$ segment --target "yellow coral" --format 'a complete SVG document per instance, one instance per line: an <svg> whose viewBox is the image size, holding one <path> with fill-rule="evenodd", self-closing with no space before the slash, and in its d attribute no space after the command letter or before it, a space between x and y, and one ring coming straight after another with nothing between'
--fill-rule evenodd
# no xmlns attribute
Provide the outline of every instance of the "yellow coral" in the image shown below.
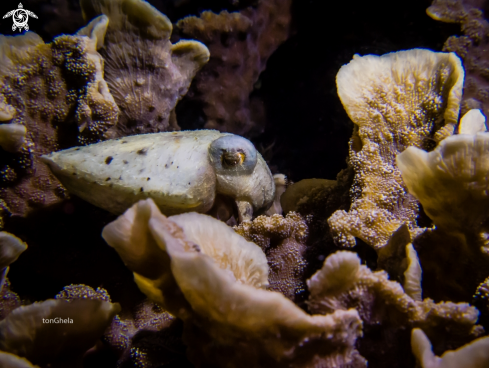
<svg viewBox="0 0 489 368"><path fill-rule="evenodd" d="M447 351L440 357L436 357L432 350L431 344L424 332L421 329L417 328L412 330L411 344L413 353L419 362L422 368L457 368L461 367L468 368L486 368L489 364L489 337L482 337L454 351Z"/></svg>
<svg viewBox="0 0 489 368"><path fill-rule="evenodd" d="M453 133L458 117L464 74L460 60L454 53L436 53L422 48L379 56L369 55L362 57L356 55L351 62L340 69L337 76L338 94L348 114L356 126L350 145L350 161L355 171L354 185L351 190L352 204L349 212L337 211L328 220L336 242L345 246L354 246L356 236L375 248L384 246L392 234L405 222L413 230L418 212L418 203L407 191L395 163L395 156L409 146L431 148L434 141L438 141Z"/></svg>
<svg viewBox="0 0 489 368"><path fill-rule="evenodd" d="M341 310L325 316L310 316L279 293L263 290L268 269L265 256L257 246L247 241L218 220L196 213L179 215L168 218L162 215L150 199L138 203L104 229L103 236L118 252L131 270L136 271L135 280L146 295L161 304L171 313L184 320L188 353L194 363L203 361L218 366L250 367L266 360L270 366L295 365L294 362L303 361L306 367L314 361L340 361L347 364L353 360L355 338L361 333L361 326L356 312L352 310Z"/></svg>
<svg viewBox="0 0 489 368"><path fill-rule="evenodd" d="M434 151L427 152L415 147L410 147L397 157L397 164L401 171L404 180L409 190L421 203L425 211L435 224L449 232L487 231L485 223L489 215L487 208L489 201L489 181L487 175L489 171L489 133L479 133L475 135L462 134L450 137L442 141Z"/></svg>

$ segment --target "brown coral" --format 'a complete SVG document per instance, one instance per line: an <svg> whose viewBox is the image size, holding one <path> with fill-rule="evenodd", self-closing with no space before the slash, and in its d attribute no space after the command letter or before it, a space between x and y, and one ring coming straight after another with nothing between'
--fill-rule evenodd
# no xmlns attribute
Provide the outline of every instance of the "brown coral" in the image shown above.
<svg viewBox="0 0 489 368"><path fill-rule="evenodd" d="M187 98L203 104L203 110L207 120L203 127L243 135L255 135L262 132L264 128L258 103L249 97L260 74L265 69L268 58L282 42L286 40L290 32L291 12L291 0L261 0L256 8L250 7L238 12L221 11L218 15L206 10L198 17L187 17L177 23L183 37L190 37L201 41L209 47L211 58L209 62L196 77Z"/></svg>
<svg viewBox="0 0 489 368"><path fill-rule="evenodd" d="M458 304L447 302L436 304L431 300L415 301L405 293L401 285L388 279L387 273L383 271L373 272L365 266L360 265L360 260L354 252L339 251L326 258L323 268L307 281L310 292L309 305L312 313L329 313L333 310L339 310L355 307L364 322L364 337L359 340L359 352L372 364L382 364L382 366L399 366L398 356L405 356L409 345L399 343L399 341L409 341L409 335L412 327L421 327L435 343L435 351L439 352L458 347L470 341L482 333L482 328L476 325L479 313L475 308L465 303ZM383 346L382 352L377 351L376 346ZM408 367L413 365L406 361L404 366Z"/></svg>
<svg viewBox="0 0 489 368"><path fill-rule="evenodd" d="M195 74L209 60L209 50L200 42L184 40L172 45L169 39L172 32L172 25L168 18L143 0L82 0L81 4L85 19L90 19L103 13L110 19L103 47L100 51L105 61L105 77L113 95L122 112L117 124L106 133L105 137L112 138L135 134L179 130L173 111L178 101L186 93Z"/></svg>
<svg viewBox="0 0 489 368"><path fill-rule="evenodd" d="M118 365L123 366L129 365L140 367L149 367L151 362L168 363L184 360L184 346L181 340L181 329L173 316L151 301L145 300L138 305L130 313L126 311L114 317L110 326L104 333L103 340L120 355ZM110 297L105 289L100 288L94 289L86 285L79 284L67 286L54 298L69 301L81 299L96 300L107 302L111 301Z"/></svg>
<svg viewBox="0 0 489 368"><path fill-rule="evenodd" d="M428 15L437 20L450 23L457 23L461 25L462 36L452 36L447 39L443 47L443 51L455 52L464 62L466 78L461 109L463 114L472 109L481 109L485 116L489 116L489 65L487 61L489 58L489 23L484 16L484 10L486 5L484 0L434 0L432 4L427 10Z"/></svg>
<svg viewBox="0 0 489 368"><path fill-rule="evenodd" d="M23 143L15 153L2 153L0 161L3 175L0 179L0 196L9 212L15 215L26 215L33 209L55 203L65 197L65 191L44 163L40 162L39 157L44 154L79 143L88 143L101 138L105 130L117 121L118 109L103 79L101 58L96 51L97 39L103 36L106 19L99 18L87 26L82 32L89 36L60 36L50 44L46 44L34 33L13 37L0 36L0 53L2 57L2 83L0 87L0 98L3 102L0 106L4 121L25 127L26 135Z"/></svg>
<svg viewBox="0 0 489 368"><path fill-rule="evenodd" d="M363 57L355 56L351 62L341 68L337 75L338 94L348 114L356 126L350 144L350 162L356 173L350 193L352 202L349 212L341 210L334 213L328 221L337 244L350 247L356 244L355 238L359 238L376 249L385 245L392 234L405 222L414 231L418 212L418 202L407 191L395 162L395 156L409 146L431 148L434 141L438 141L453 133L454 128L457 123L464 75L460 61L455 54L435 53L421 48L379 56L369 55Z"/></svg>
<svg viewBox="0 0 489 368"><path fill-rule="evenodd" d="M236 232L242 236L260 246L267 257L268 263L270 270L268 278L270 284L269 289L280 292L288 298L297 303L303 300L305 295L305 279L304 274L306 269L307 263L305 258L306 246L305 242L308 235L308 228L304 219L298 214L294 212L289 212L286 217L276 214L270 217L266 216L259 216L251 222L244 222L235 228Z"/></svg>

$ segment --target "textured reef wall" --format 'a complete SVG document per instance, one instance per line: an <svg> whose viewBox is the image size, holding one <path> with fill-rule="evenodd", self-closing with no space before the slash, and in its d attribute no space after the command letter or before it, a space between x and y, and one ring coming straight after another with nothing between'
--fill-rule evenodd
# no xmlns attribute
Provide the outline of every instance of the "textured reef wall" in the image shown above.
<svg viewBox="0 0 489 368"><path fill-rule="evenodd" d="M250 1L96 0L42 2L29 0L23 5L40 16L38 25L31 18L33 32L15 36L1 22L0 51L0 191L2 218L0 237L0 367L122 367L278 367L400 368L489 367L489 181L485 47L488 41L485 1L412 1L403 13L393 12L391 2ZM45 163L52 157L71 157L63 172L65 188ZM131 159L130 179L115 187L112 173L128 165ZM209 213L192 212L191 200L197 192ZM210 182L191 183L187 178L205 171ZM179 197L179 211L171 212L165 203ZM181 129L213 128L211 132L170 132ZM188 151L199 156L173 154L190 142ZM164 171L173 170L169 186L164 186ZM144 170L153 170L163 176L150 178ZM103 147L115 148L115 154L106 155ZM246 135L251 142L224 132ZM127 144L143 139L144 147ZM126 136L164 132L157 136ZM199 141L204 134L215 138ZM148 190L150 182L159 192Z"/></svg>

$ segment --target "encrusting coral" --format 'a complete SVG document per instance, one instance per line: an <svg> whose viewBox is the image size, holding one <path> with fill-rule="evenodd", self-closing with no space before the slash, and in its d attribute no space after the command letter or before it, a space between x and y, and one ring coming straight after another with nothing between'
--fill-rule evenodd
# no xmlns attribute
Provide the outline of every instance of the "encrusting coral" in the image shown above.
<svg viewBox="0 0 489 368"><path fill-rule="evenodd" d="M305 242L308 235L308 228L304 219L298 213L290 212L284 217L281 215L276 214L270 217L266 216L259 216L251 222L249 221L244 222L235 228L235 231L249 241L253 242L261 247L267 258L269 267L269 274L268 279L270 284L269 289L280 292L291 300L297 303L304 299L306 290L305 283L305 274L307 263L305 256L306 250L306 246Z"/></svg>
<svg viewBox="0 0 489 368"><path fill-rule="evenodd" d="M104 131L117 122L118 109L103 79L102 60L96 49L98 43L102 41L108 18L99 17L74 36L64 35L58 37L50 44L45 44L39 36L30 32L20 36L0 36L0 62L1 68L0 83L0 114L4 123L0 129L0 135L8 134L9 143L4 136L1 140L4 151L0 156L0 196L5 211L15 215L26 215L33 209L55 203L66 197L64 189L50 172L46 165L38 159L42 155L72 145L89 142L102 138Z"/></svg>
<svg viewBox="0 0 489 368"><path fill-rule="evenodd" d="M169 19L148 3L141 0L82 0L81 5L85 20L105 13L109 20L107 32L100 51L105 61L104 68L106 81L121 111L118 123L104 135L108 138L112 138L135 134L179 130L173 110L180 99L187 91L192 80L196 73L209 59L209 50L201 42L186 40L173 44L169 41L172 30L172 25Z"/></svg>
<svg viewBox="0 0 489 368"><path fill-rule="evenodd" d="M405 222L411 231L415 231L418 212L418 202L407 191L395 162L395 156L409 146L430 149L434 143L452 134L457 123L464 75L460 60L454 53L436 53L422 48L381 55L354 56L351 62L341 68L337 75L338 94L349 116L356 126L350 142L349 161L355 172L354 182L350 192L352 203L348 212L341 210L334 213L328 221L336 243L343 246L352 247L356 244L355 238L359 238L376 249L385 246L391 235Z"/></svg>
<svg viewBox="0 0 489 368"><path fill-rule="evenodd" d="M384 365L398 363L398 356L405 356L408 345L398 343L407 340L412 327L422 327L435 343L437 351L455 348L480 336L483 331L482 327L475 325L479 315L477 309L466 303L458 303L444 302L436 304L431 300L417 301L410 297L397 282L389 281L386 271L372 272L369 268L360 264L360 260L356 253L345 251L339 251L326 258L323 266L307 283L310 291L309 308L312 313L326 314L332 311L353 308L357 310L364 324L364 336L360 338L357 345L361 354L372 364L380 362ZM383 346L382 352L377 351L376 346ZM409 361L397 366L409 366Z"/></svg>
<svg viewBox="0 0 489 368"><path fill-rule="evenodd" d="M447 39L443 47L443 51L454 52L463 60L466 77L464 87L464 91L461 108L463 114L472 109L481 109L485 116L489 116L489 82L487 78L489 71L486 61L489 57L489 40L487 36L489 29L489 22L485 19L484 12L486 11L484 1L452 0L434 0L432 4L427 10L427 14L433 19L449 23L459 23L463 35L459 36L452 36Z"/></svg>
<svg viewBox="0 0 489 368"><path fill-rule="evenodd" d="M354 359L359 360L354 348L355 339L361 334L361 323L355 310L341 310L325 316L308 315L279 293L262 289L267 286L268 267L265 255L258 246L247 241L222 222L205 215L191 213L165 218L150 199L137 203L115 221L104 228L103 238L115 248L128 267L133 271L136 283L147 296L184 322L184 341L187 346L187 355L194 364L233 367L268 366L308 366L312 364L333 365L346 368Z"/></svg>
<svg viewBox="0 0 489 368"><path fill-rule="evenodd" d="M278 46L288 38L290 31L292 0L260 0L256 7L249 7L239 12L223 11L217 14L205 10L199 17L191 16L178 21L177 25L183 37L195 38L208 46L211 56L209 62L196 77L186 99L201 104L206 118L204 128L213 129L248 136L259 134L265 129L259 102L249 98L261 73L265 68L268 59Z"/></svg>

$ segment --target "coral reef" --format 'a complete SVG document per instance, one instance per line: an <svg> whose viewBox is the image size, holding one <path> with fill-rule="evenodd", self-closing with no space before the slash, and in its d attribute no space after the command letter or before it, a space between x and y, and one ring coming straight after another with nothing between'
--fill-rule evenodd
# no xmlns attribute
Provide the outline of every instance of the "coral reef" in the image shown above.
<svg viewBox="0 0 489 368"><path fill-rule="evenodd" d="M411 345L413 353L416 357L422 368L443 368L456 367L479 368L487 367L489 364L489 337L480 338L454 351L446 351L440 358L435 356L432 351L432 347L428 338L421 329L412 329Z"/></svg>
<svg viewBox="0 0 489 368"><path fill-rule="evenodd" d="M248 136L256 135L264 131L263 108L258 100L249 99L260 74L264 70L268 59L278 46L288 38L290 31L292 0L259 0L257 7L249 7L239 12L229 12L225 10L217 14L205 10L199 17L192 16L183 19L176 23L183 38L194 38L206 44L210 51L211 56L209 62L196 77L183 106L202 105L206 120L203 127Z"/></svg>
<svg viewBox="0 0 489 368"><path fill-rule="evenodd" d="M461 108L463 114L472 109L481 109L484 115L488 117L489 111L489 82L487 78L489 72L489 68L486 61L489 57L489 53L488 49L489 41L487 35L489 31L489 22L484 18L485 5L485 1L451 0L434 0L432 4L427 10L427 14L434 19L445 22L459 24L463 35L449 37L444 44L443 51L455 52L463 61L466 75L466 80L464 86L464 91Z"/></svg>
<svg viewBox="0 0 489 368"><path fill-rule="evenodd" d="M239 213L240 221L251 218L257 211L268 209L274 198L275 188L273 179L267 165L250 141L241 137L212 130L169 132L140 135L107 141L85 147L78 147L53 153L42 157L56 176L70 192L97 206L116 214L122 213L140 199L153 198L163 213L168 215L192 211L199 212L207 212L212 208L217 193L235 200Z"/></svg>
<svg viewBox="0 0 489 368"><path fill-rule="evenodd" d="M40 160L41 155L65 147L100 139L106 129L117 122L118 109L103 80L102 61L96 50L97 42L101 41L107 21L104 17L95 20L79 33L89 35L60 36L50 44L45 44L34 32L15 37L1 36L0 43L1 65L0 106L3 123L2 132L7 133L11 142L2 142L2 148L13 153L2 152L0 160L0 197L3 201L4 212L22 216L37 208L55 203L65 198L65 190ZM23 129L25 134L8 134L7 126L19 133Z"/></svg>
<svg viewBox="0 0 489 368"><path fill-rule="evenodd" d="M59 364L67 366L71 363L75 366L81 359L83 354L96 343L114 316L120 309L119 305L97 300L87 300L80 299L68 302L62 300L51 300L20 307L12 311L5 319L0 322L0 350L23 357L36 364Z"/></svg>
<svg viewBox="0 0 489 368"><path fill-rule="evenodd" d="M169 41L172 30L172 25L168 18L146 2L141 0L82 0L81 5L85 20L104 14L110 19L107 32L100 51L105 61L104 69L106 81L121 111L118 123L105 133L106 138L113 138L135 134L179 130L174 114L174 109L179 99L186 93L193 78L197 72L209 60L209 51L201 42L186 40L173 44Z"/></svg>
<svg viewBox="0 0 489 368"><path fill-rule="evenodd" d="M465 58L467 95L461 97L464 72L456 54L417 49L379 56L357 56L337 74L338 99L334 99L334 74L355 52L380 54L408 46L438 49L457 25L433 35L447 25L424 18L432 25L390 40L372 24L371 10L388 2L369 4L311 1L292 4L292 0L220 0L213 5L203 0L82 0L79 7L72 2L26 0L28 9L71 13L74 21L39 21L40 36L78 25L82 16L92 21L75 35L62 35L47 45L34 33L0 39L0 210L5 219L0 237L0 366L29 368L102 367L110 368L213 367L277 367L400 368L487 367L488 355L489 297L488 137L486 121L485 50L489 35L480 0L436 0L428 12L434 17L462 24L464 36L450 38L445 47ZM177 115L184 128L212 127L257 138L253 144L239 136L212 130L178 132ZM375 17L404 26L416 4L411 2L405 13ZM270 54L289 36L292 11L300 31L270 58ZM340 132L348 132L353 120L348 159ZM343 22L324 22L324 13L311 13L326 8ZM56 317L74 320L64 324L43 322ZM60 180L50 174L46 162ZM198 41L177 40L188 36Z"/></svg>
<svg viewBox="0 0 489 368"><path fill-rule="evenodd" d="M415 243L418 250L423 268L427 270L424 280L425 287L433 297L439 299L448 297L452 300L470 300L477 286L486 278L489 265L488 223L489 215L486 204L488 200L486 190L487 186L489 133L478 133L474 135L466 134L457 135L444 139L433 152L429 152L413 147L407 149L397 157L397 164L408 189L421 203L425 212L437 227L422 235ZM450 264L459 258L465 261L454 267Z"/></svg>
<svg viewBox="0 0 489 368"><path fill-rule="evenodd" d="M305 273L308 263L305 258L306 248L307 246L305 242L308 235L308 228L306 222L301 216L294 212L289 212L286 217L276 214L270 217L266 216L259 216L251 222L244 222L235 228L235 231L249 241L253 242L259 246L266 255L269 267L269 274L268 279L270 284L269 289L280 292L288 298L296 303L300 303L305 297L306 286L305 285Z"/></svg>
<svg viewBox="0 0 489 368"><path fill-rule="evenodd" d="M266 366L308 366L312 364L335 365L343 368L352 363L361 361L353 346L361 331L361 323L355 310L340 310L324 316L312 316L308 315L279 293L263 290L267 284L268 268L265 255L257 245L248 242L223 223L210 217L193 213L179 215L168 218L160 214L153 202L148 199L137 204L103 230L103 238L116 249L128 267L134 271L135 281L143 292L171 313L184 321L184 340L188 347L187 354L194 364L234 367Z"/></svg>
<svg viewBox="0 0 489 368"><path fill-rule="evenodd" d="M415 232L419 204L407 191L402 181L400 173L395 164L395 156L409 146L413 146L427 149L433 146L433 141L439 141L453 132L458 119L464 72L459 58L454 54L435 53L425 49L416 49L379 56L369 55L361 57L355 56L351 62L340 69L337 76L338 94L349 116L355 124L354 134L350 142L349 160L355 171L354 183L350 191L352 202L349 212L342 210L335 212L328 221L336 243L352 248L356 243L355 238L359 238L376 249L384 247L391 235L405 222Z"/></svg>
<svg viewBox="0 0 489 368"><path fill-rule="evenodd" d="M160 307L149 300L141 302L131 313L125 313L115 316L103 337L103 341L119 354L118 366L130 366L144 367L156 361L160 363L178 362L184 360L185 348L180 338L181 334L174 317ZM71 285L64 288L55 298L70 301L80 299L99 300L105 302L111 302L110 297L105 289L97 288L96 290L86 285Z"/></svg>
<svg viewBox="0 0 489 368"><path fill-rule="evenodd" d="M397 282L389 281L385 271L372 272L368 267L360 265L360 260L356 253L345 251L340 251L331 255L326 259L322 268L307 283L310 291L309 306L311 312L323 314L355 307L364 323L364 335L358 342L359 351L372 365L381 363L385 366L398 362L398 356L405 356L408 346L398 342L408 340L412 327L422 327L436 344L436 352L460 346L479 336L483 331L482 327L475 325L479 315L477 309L466 303L457 304L449 302L436 304L431 300L417 301L410 297ZM381 352L376 351L376 346L384 346ZM409 362L396 365L410 367Z"/></svg>

